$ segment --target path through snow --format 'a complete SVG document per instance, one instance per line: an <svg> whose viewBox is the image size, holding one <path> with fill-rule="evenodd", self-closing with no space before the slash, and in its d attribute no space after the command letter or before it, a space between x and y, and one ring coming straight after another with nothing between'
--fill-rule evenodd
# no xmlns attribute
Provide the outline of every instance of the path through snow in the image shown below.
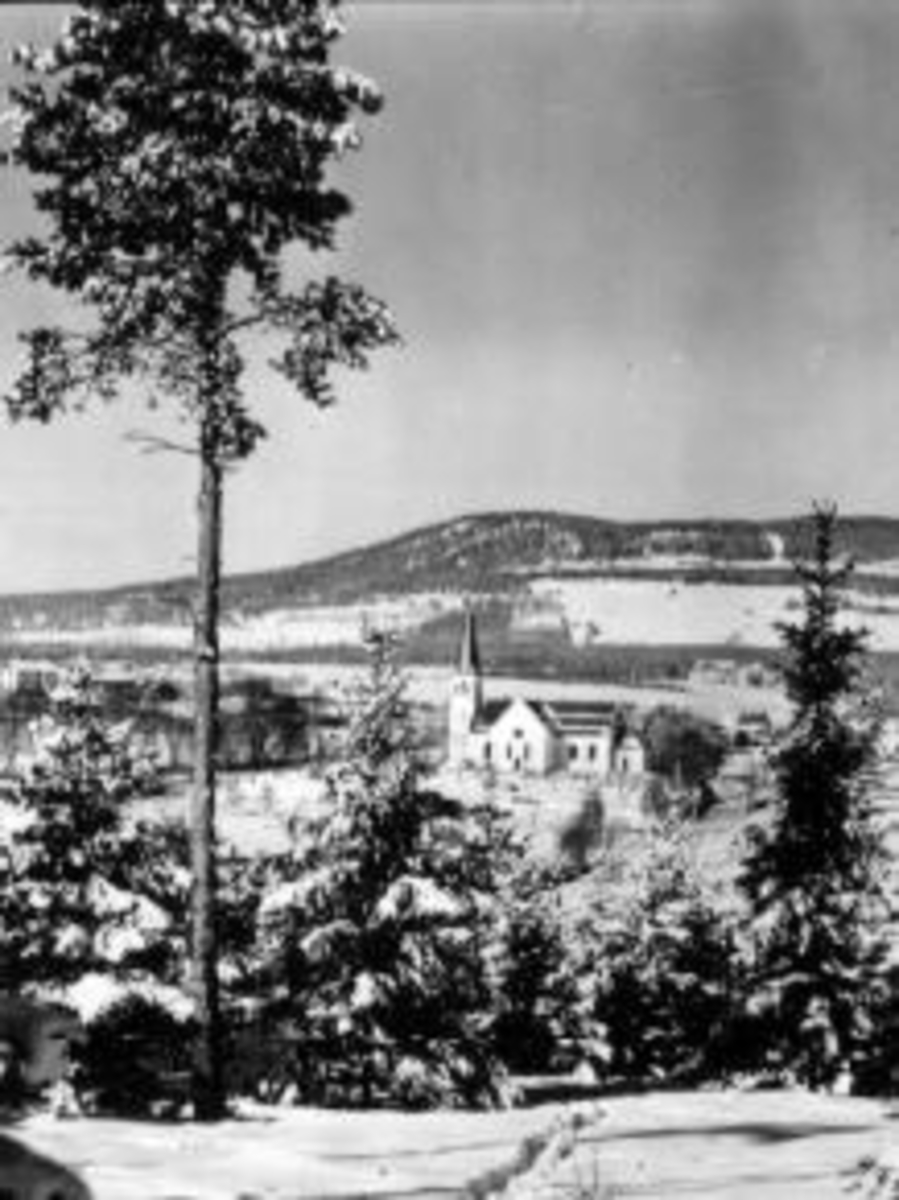
<svg viewBox="0 0 899 1200"><path fill-rule="evenodd" d="M774 1200L846 1200L860 1160L884 1156L899 1139L899 1120L885 1104L857 1099L836 1099L795 1092L725 1092L653 1094L605 1099L592 1106L556 1106L492 1113L342 1113L300 1109L256 1110L241 1120L210 1127L105 1120L33 1118L12 1131L33 1148L77 1169L93 1189L95 1200L452 1200L492 1197L505 1178L514 1180L504 1200ZM522 1147L529 1138L546 1147L534 1170L521 1174ZM586 1121L573 1135L565 1132L575 1115Z"/></svg>
<svg viewBox="0 0 899 1200"><path fill-rule="evenodd" d="M873 1101L824 1097L801 1092L726 1092L672 1093L615 1098L604 1101L605 1119L580 1134L575 1155L561 1166L546 1195L572 1200L616 1200L619 1196L650 1200L846 1200L859 1160L884 1153L899 1137L899 1119L890 1116L886 1106Z"/></svg>

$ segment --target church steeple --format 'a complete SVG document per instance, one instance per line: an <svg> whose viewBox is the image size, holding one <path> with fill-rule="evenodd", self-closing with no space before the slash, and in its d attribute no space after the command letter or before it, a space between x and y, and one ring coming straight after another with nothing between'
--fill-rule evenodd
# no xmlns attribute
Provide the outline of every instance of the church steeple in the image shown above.
<svg viewBox="0 0 899 1200"><path fill-rule="evenodd" d="M474 613L466 607L463 631L456 671L450 689L448 720L449 744L448 748L450 761L453 765L462 766L469 760L469 738L482 708L483 691L481 658Z"/></svg>
<svg viewBox="0 0 899 1200"><path fill-rule="evenodd" d="M459 675L480 677L482 672L481 659L474 614L470 608L466 608L464 626L458 668Z"/></svg>

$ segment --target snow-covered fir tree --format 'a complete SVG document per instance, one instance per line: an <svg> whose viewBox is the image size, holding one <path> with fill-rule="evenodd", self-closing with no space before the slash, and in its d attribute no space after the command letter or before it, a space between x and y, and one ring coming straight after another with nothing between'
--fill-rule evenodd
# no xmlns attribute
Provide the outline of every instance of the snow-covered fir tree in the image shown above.
<svg viewBox="0 0 899 1200"><path fill-rule="evenodd" d="M871 1034L871 1014L881 990L883 898L880 883L883 850L871 817L869 794L876 728L864 687L866 634L840 621L842 594L851 577L852 564L836 557L837 516L832 508L818 508L812 522L813 543L808 561L796 564L804 601L801 620L780 626L784 645L783 677L793 708L792 721L774 760L777 800L769 820L753 831L741 881L751 906L756 944L751 1012L757 1017L766 1065L814 1087L827 1086L859 1064Z"/></svg>
<svg viewBox="0 0 899 1200"><path fill-rule="evenodd" d="M701 880L693 858L689 825L674 819L652 831L648 843L625 867L617 899L603 894L582 939L588 949L583 968L592 991L594 1016L603 1035L596 1040L602 1051L597 1067L615 1077L638 1080L681 1078L686 1081L701 1079L717 1071L716 1046L725 1037L733 1006L736 949L731 919Z"/></svg>
<svg viewBox="0 0 899 1200"><path fill-rule="evenodd" d="M497 1053L510 1072L528 1074L552 1072L582 1058L588 1039L589 1022L582 1007L573 957L567 945L558 911L559 881L556 872L523 856L505 863L502 900L494 933L492 956L495 977L493 1035Z"/></svg>
<svg viewBox="0 0 899 1200"><path fill-rule="evenodd" d="M35 751L31 762L18 777L0 853L0 961L5 989L65 988L90 975L126 976L129 972L163 977L175 970L177 911L185 901L187 879L170 857L165 831L126 820L126 802L145 789L153 773L153 763L133 752L127 725L112 726L105 720L89 671L79 668L69 673L51 695L49 711L36 722L32 732Z"/></svg>
<svg viewBox="0 0 899 1200"><path fill-rule="evenodd" d="M377 633L370 638L371 671L359 698L345 753L328 775L328 815L298 837L290 879L268 896L262 908L263 937L268 947L269 988L281 1015L296 1014L304 1032L294 1080L304 1101L344 1104L400 1103L408 1106L491 1103L497 1099L501 1072L491 1048L489 975L485 952L491 916L495 912L497 863L505 851L507 832L490 807L467 807L427 787L413 744L402 674L396 667L392 638Z"/></svg>

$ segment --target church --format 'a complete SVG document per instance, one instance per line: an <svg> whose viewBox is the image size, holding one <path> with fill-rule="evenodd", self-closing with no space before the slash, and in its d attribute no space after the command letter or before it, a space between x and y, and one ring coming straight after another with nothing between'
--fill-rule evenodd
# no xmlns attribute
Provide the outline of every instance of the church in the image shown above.
<svg viewBox="0 0 899 1200"><path fill-rule="evenodd" d="M456 673L451 682L448 710L448 761L450 766L545 776L555 772L594 777L600 780L644 776L646 769L644 744L628 725L628 713L612 703L519 698L484 699L484 679L474 614L467 610Z"/></svg>

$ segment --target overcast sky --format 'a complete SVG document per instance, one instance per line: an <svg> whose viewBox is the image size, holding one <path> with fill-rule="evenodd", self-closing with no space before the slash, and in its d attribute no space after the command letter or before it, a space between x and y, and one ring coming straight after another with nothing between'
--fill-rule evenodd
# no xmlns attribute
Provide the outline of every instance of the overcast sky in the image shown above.
<svg viewBox="0 0 899 1200"><path fill-rule="evenodd" d="M315 269L341 268L391 303L406 342L382 354L367 377L342 381L340 406L319 414L260 371L247 382L273 437L228 486L226 556L230 571L301 561L442 518L493 508L538 507L622 518L791 515L818 498L834 498L845 512L899 512L899 0L597 0L593 3L363 2L346 9L350 31L337 56L377 78L387 95L385 112L368 127L365 148L337 172L358 205L336 264L317 259ZM66 419L53 428L13 428L0 437L0 591L126 581L189 570L193 559L193 465L188 459L140 455L121 435L151 423L138 406ZM39 318L47 299L0 280L0 387L14 376L16 329ZM60 7L2 6L0 28L4 49L30 33L45 41L64 14ZM0 202L7 234L29 226L27 180L0 173Z"/></svg>

